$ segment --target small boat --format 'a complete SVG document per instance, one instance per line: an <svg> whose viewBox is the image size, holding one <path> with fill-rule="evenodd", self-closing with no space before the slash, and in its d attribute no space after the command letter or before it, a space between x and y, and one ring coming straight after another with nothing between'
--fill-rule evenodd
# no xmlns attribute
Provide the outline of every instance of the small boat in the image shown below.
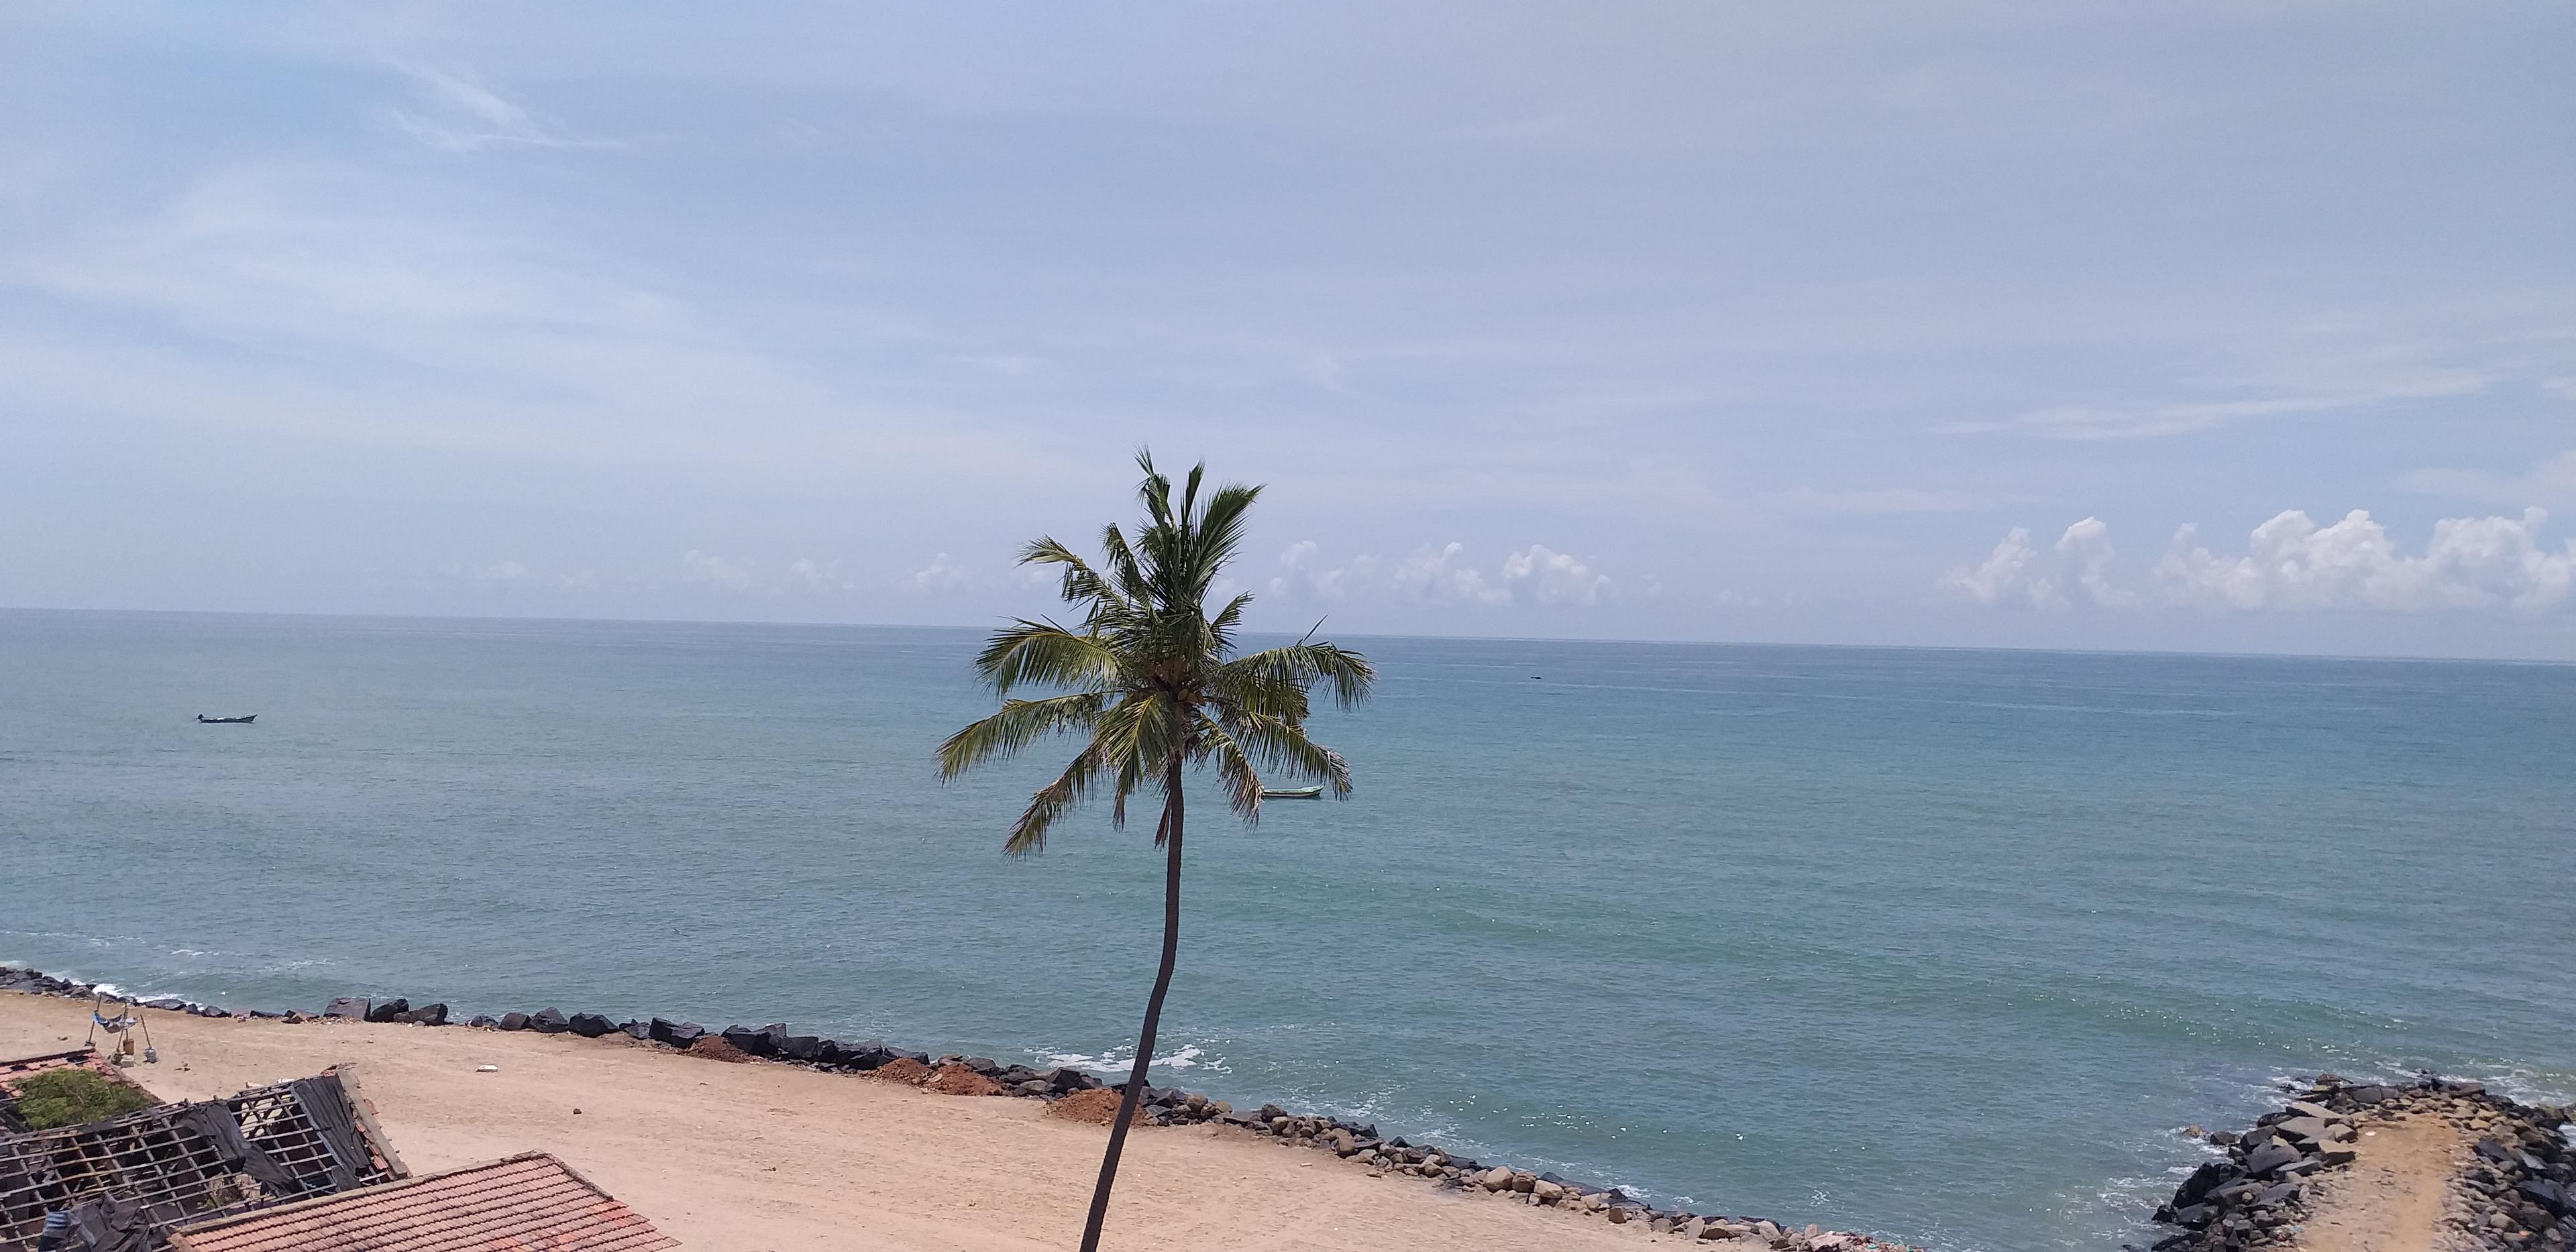
<svg viewBox="0 0 2576 1252"><path fill-rule="evenodd" d="M1309 786L1300 788L1264 789L1261 794L1264 799L1319 799L1324 789L1320 786Z"/></svg>
<svg viewBox="0 0 2576 1252"><path fill-rule="evenodd" d="M253 724L257 714L232 717L211 717L201 714L196 716L196 721L201 724Z"/></svg>

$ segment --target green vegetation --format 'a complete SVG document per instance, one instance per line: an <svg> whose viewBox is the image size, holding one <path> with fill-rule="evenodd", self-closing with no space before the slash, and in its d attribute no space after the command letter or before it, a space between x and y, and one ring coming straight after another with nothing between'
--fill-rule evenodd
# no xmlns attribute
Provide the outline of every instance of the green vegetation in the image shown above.
<svg viewBox="0 0 2576 1252"><path fill-rule="evenodd" d="M1105 529L1100 570L1051 537L1029 544L1021 563L1062 567L1061 597L1083 613L1078 629L1026 618L994 635L975 663L1003 701L1000 711L952 735L938 750L943 779L1016 754L1043 735L1074 734L1085 741L1061 776L1037 792L1010 832L1003 849L1014 856L1041 850L1050 827L1102 785L1111 790L1113 824L1123 827L1129 796L1140 790L1160 794L1163 804L1154 842L1166 852L1163 944L1130 1075L1110 1134L1080 1248L1096 1252L1126 1133L1140 1101L1177 952L1186 769L1213 765L1233 811L1248 824L1259 819L1265 769L1326 785L1340 799L1352 789L1346 761L1306 736L1310 688L1326 682L1343 708L1366 697L1375 674L1363 656L1308 637L1288 646L1237 656L1234 637L1250 594L1237 595L1210 616L1206 603L1216 577L1235 557L1258 486L1224 485L1200 503L1203 464L1190 470L1178 509L1171 504L1171 482L1140 452L1146 523L1131 542L1114 523ZM1035 700L1013 697L1024 686L1062 692Z"/></svg>
<svg viewBox="0 0 2576 1252"><path fill-rule="evenodd" d="M43 1130L107 1119L152 1106L155 1100L138 1089L84 1068L64 1068L35 1075L14 1084L18 1093L16 1111L32 1130Z"/></svg>

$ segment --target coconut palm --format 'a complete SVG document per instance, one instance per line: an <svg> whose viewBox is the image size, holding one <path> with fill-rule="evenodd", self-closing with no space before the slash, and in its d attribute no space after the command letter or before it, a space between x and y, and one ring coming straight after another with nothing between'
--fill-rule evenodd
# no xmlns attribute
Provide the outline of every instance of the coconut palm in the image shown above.
<svg viewBox="0 0 2576 1252"><path fill-rule="evenodd" d="M1204 463L1190 470L1177 510L1170 481L1140 452L1145 523L1132 539L1114 523L1104 530L1104 562L1097 568L1051 537L1034 541L1022 552L1021 563L1061 567L1060 596L1081 613L1078 626L1024 618L993 635L975 664L1003 701L998 712L955 733L938 748L942 778L951 779L986 761L1011 757L1044 735L1073 734L1083 743L1061 775L1037 791L1010 830L1003 851L1014 856L1041 851L1053 826L1098 789L1110 791L1113 826L1124 827L1129 798L1140 791L1162 799L1154 838L1166 859L1162 950L1131 1069L1105 1151L1080 1248L1096 1250L1129 1124L1140 1103L1178 951L1186 773L1211 766L1233 812L1248 825L1259 819L1266 771L1326 785L1340 799L1352 788L1346 761L1306 736L1310 688L1323 683L1345 709L1366 697L1375 674L1364 656L1308 637L1289 645L1237 656L1236 631L1251 595L1237 594L1211 615L1206 608L1213 583L1235 556L1258 486L1226 485L1200 500ZM1057 692L1033 699L1015 695L1026 687Z"/></svg>

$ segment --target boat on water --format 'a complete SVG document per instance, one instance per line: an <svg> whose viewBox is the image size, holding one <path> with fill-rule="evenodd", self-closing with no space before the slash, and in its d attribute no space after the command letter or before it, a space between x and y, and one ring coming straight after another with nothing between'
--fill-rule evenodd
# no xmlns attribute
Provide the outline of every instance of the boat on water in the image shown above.
<svg viewBox="0 0 2576 1252"><path fill-rule="evenodd" d="M201 714L196 716L196 721L201 724L253 724L257 714L229 717L212 717Z"/></svg>
<svg viewBox="0 0 2576 1252"><path fill-rule="evenodd" d="M1324 789L1320 786L1309 786L1300 788L1264 789L1261 794L1264 799L1319 799Z"/></svg>

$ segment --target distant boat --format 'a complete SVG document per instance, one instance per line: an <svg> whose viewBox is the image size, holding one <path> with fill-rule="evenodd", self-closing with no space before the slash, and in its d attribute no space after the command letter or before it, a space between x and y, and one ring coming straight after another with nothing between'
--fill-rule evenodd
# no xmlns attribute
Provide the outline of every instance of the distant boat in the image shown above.
<svg viewBox="0 0 2576 1252"><path fill-rule="evenodd" d="M196 716L196 721L201 724L252 724L257 714L232 717L211 717L201 714Z"/></svg>
<svg viewBox="0 0 2576 1252"><path fill-rule="evenodd" d="M1319 799L1324 789L1320 786L1309 786L1300 788L1272 789L1264 789L1261 794L1264 799Z"/></svg>

